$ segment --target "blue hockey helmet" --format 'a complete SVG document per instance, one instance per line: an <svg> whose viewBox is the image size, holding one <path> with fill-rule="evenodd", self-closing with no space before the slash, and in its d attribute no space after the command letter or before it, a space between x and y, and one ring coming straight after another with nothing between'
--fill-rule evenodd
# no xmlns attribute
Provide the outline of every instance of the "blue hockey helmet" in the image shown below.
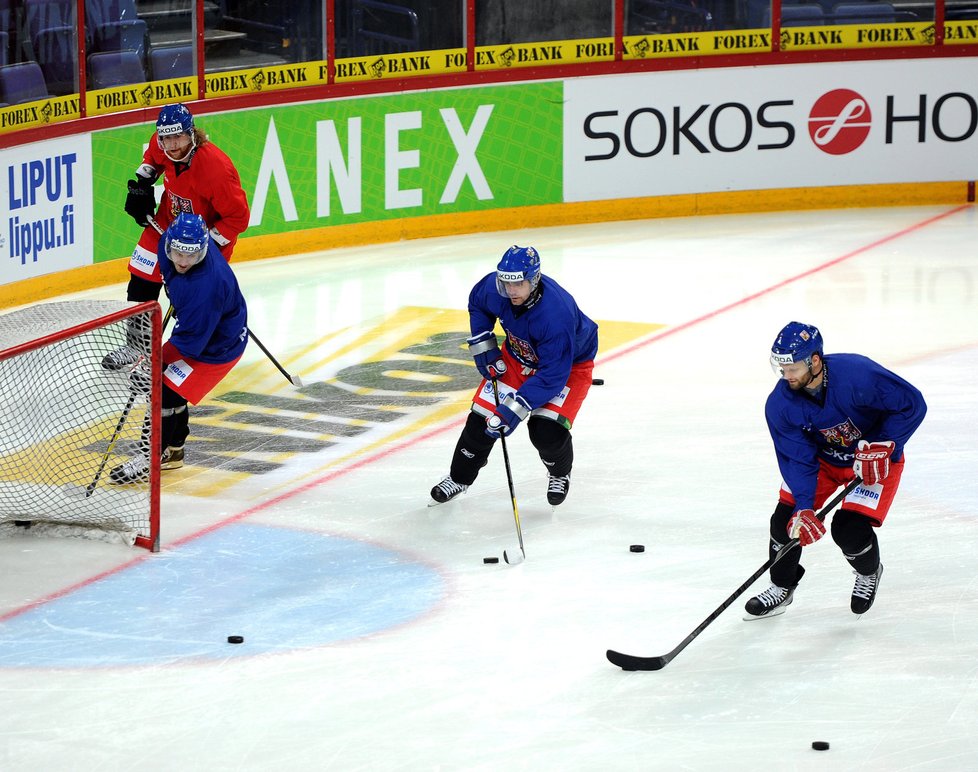
<svg viewBox="0 0 978 772"><path fill-rule="evenodd" d="M541 266L538 252L532 247L522 247L514 245L505 252L497 266L496 282L497 290L504 298L508 296L503 282L520 282L525 280L530 282L533 289L537 287L541 274Z"/></svg>
<svg viewBox="0 0 978 772"><path fill-rule="evenodd" d="M820 332L815 326L793 321L786 325L778 334L772 346L770 358L771 365L775 372L780 372L784 365L800 362L805 362L811 369L812 362L811 358L814 353L823 356L823 340Z"/></svg>
<svg viewBox="0 0 978 772"><path fill-rule="evenodd" d="M194 126L194 119L188 108L181 103L162 106L157 121L156 127L158 136L168 136L181 133L192 133Z"/></svg>
<svg viewBox="0 0 978 772"><path fill-rule="evenodd" d="M202 216L195 214L181 213L173 222L166 231L166 254L172 262L174 253L196 258L190 265L196 265L204 259L210 238L206 224Z"/></svg>
<svg viewBox="0 0 978 772"><path fill-rule="evenodd" d="M157 141L160 147L171 161L178 163L188 162L196 147L197 138L194 129L194 119L188 108L181 103L164 106L160 111L156 126ZM190 138L190 144L185 153L179 158L172 155L163 142L164 137L176 137L185 134Z"/></svg>

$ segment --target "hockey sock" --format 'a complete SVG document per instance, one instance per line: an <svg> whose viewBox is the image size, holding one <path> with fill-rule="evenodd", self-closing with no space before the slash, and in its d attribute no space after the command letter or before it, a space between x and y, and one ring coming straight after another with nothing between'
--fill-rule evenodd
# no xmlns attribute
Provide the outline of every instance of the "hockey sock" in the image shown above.
<svg viewBox="0 0 978 772"><path fill-rule="evenodd" d="M452 480L462 485L471 485L475 480L481 468L486 464L495 440L486 434L485 429L486 423L484 417L474 412L470 412L453 454L450 470Z"/></svg>
<svg viewBox="0 0 978 772"><path fill-rule="evenodd" d="M157 449L157 454L162 454L162 450L170 446L179 447L184 444L189 433L189 412L187 407L188 401L164 383L162 390L161 401L161 447Z"/></svg>
<svg viewBox="0 0 978 772"><path fill-rule="evenodd" d="M795 547L770 568L771 582L783 588L791 588L797 585L804 573L804 568L800 566L801 548ZM780 549L787 544L787 525L795 509L790 505L779 502L770 520L770 531L769 558L774 559Z"/></svg>
<svg viewBox="0 0 978 772"><path fill-rule="evenodd" d="M563 425L551 419L543 418L539 416L531 416L528 422L528 431L531 442L538 452L550 475L557 477L563 477L570 474L572 468L574 454L571 434Z"/></svg>

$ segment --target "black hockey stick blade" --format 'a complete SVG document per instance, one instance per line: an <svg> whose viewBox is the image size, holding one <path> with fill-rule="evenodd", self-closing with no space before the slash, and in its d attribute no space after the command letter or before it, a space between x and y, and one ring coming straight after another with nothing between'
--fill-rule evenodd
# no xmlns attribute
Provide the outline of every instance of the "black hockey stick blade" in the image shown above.
<svg viewBox="0 0 978 772"><path fill-rule="evenodd" d="M626 671L655 671L663 669L673 658L674 654L650 657L642 657L626 654L609 649L606 654L608 661Z"/></svg>
<svg viewBox="0 0 978 772"><path fill-rule="evenodd" d="M798 546L799 540L794 537L776 555L773 559L769 559L729 596L678 645L671 651L665 655L650 657L642 657L626 654L609 649L606 653L607 660L626 671L656 671L664 668L724 611L766 571L792 549ZM818 512L816 516L821 521L856 488L862 483L862 479L857 476L839 493Z"/></svg>

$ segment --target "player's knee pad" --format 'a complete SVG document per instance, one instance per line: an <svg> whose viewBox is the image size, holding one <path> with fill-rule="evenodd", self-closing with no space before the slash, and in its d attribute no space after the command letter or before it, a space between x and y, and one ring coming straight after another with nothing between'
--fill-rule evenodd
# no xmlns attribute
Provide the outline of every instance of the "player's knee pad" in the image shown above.
<svg viewBox="0 0 978 772"><path fill-rule="evenodd" d="M475 480L481 468L486 465L488 458L493 446L495 439L486 434L486 422L484 417L474 412L470 412L453 454L450 471L451 477L455 482L466 485L471 485Z"/></svg>
<svg viewBox="0 0 978 772"><path fill-rule="evenodd" d="M562 476L569 474L573 463L573 446L572 437L568 429L556 421L538 416L531 416L528 421L528 432L531 443L537 450L541 459L548 468L551 475Z"/></svg>
<svg viewBox="0 0 978 772"><path fill-rule="evenodd" d="M158 300L162 290L162 283L158 282L153 282L135 274L131 274L127 288L127 299L131 302L142 302ZM137 251L142 247L136 247Z"/></svg>
<svg viewBox="0 0 978 772"><path fill-rule="evenodd" d="M541 454L558 455L564 452L572 443L570 432L561 424L554 420L537 416L531 416L527 423L528 433L532 444Z"/></svg>
<svg viewBox="0 0 978 772"><path fill-rule="evenodd" d="M187 400L171 388L164 382L161 391L161 406L164 410L171 409L170 415L180 412L174 409L179 408L186 409L187 405Z"/></svg>
<svg viewBox="0 0 978 772"><path fill-rule="evenodd" d="M871 520L863 515L844 508L836 512L832 519L831 534L834 542L838 545L849 562L862 573L870 573L878 565L879 559L878 541Z"/></svg>

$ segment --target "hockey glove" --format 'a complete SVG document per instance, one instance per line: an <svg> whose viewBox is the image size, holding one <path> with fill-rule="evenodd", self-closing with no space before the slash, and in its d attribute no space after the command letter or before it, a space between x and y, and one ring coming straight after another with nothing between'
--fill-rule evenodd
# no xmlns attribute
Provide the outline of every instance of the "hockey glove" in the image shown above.
<svg viewBox="0 0 978 772"><path fill-rule="evenodd" d="M495 334L491 331L484 331L467 339L470 352L474 358L475 364L480 374L487 380L493 380L506 372L506 366L501 354Z"/></svg>
<svg viewBox="0 0 978 772"><path fill-rule="evenodd" d="M154 189L152 181L137 174L135 178L128 182L128 193L125 205L125 212L131 216L139 226L146 228L149 224L147 218L156 212L156 202Z"/></svg>
<svg viewBox="0 0 978 772"><path fill-rule="evenodd" d="M797 510L789 521L787 530L790 538L797 538L802 546L808 546L819 540L826 532L824 523L815 516L814 509Z"/></svg>
<svg viewBox="0 0 978 772"><path fill-rule="evenodd" d="M517 393L509 395L497 406L493 414L487 418L486 434L494 438L511 434L519 424L523 420L529 416L531 408L524 398Z"/></svg>
<svg viewBox="0 0 978 772"><path fill-rule="evenodd" d="M885 479L889 473L889 459L895 447L894 441L870 442L860 439L855 456L853 468L856 475L862 477L864 485L873 485Z"/></svg>

